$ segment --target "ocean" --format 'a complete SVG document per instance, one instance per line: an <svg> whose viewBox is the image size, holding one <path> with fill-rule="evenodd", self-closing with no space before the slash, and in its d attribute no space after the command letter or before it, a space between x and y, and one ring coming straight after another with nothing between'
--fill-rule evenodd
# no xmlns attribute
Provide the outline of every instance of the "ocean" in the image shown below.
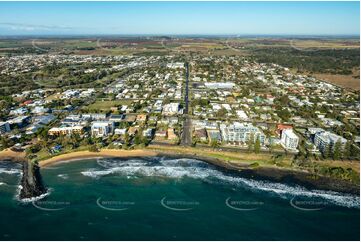
<svg viewBox="0 0 361 242"><path fill-rule="evenodd" d="M0 240L359 240L360 230L360 197L353 195L328 191L310 190L295 184L277 183L265 180L244 178L217 168L202 161L191 159L179 159L163 157L151 157L147 158L115 159L94 159L59 163L41 170L44 182L49 189L48 195L40 200L21 202L17 197L21 175L21 166L10 162L0 162Z"/></svg>

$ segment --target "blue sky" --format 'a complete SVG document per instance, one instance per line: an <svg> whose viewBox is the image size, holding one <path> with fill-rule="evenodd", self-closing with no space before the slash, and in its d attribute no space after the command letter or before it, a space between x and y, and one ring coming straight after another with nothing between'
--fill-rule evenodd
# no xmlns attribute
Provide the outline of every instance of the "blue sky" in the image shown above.
<svg viewBox="0 0 361 242"><path fill-rule="evenodd" d="M359 2L0 2L0 35L49 35L58 34L62 35L81 34L167 34L171 35L182 34L216 34L253 35L257 34L272 35L282 34L291 35L359 35L360 23L360 9Z"/></svg>

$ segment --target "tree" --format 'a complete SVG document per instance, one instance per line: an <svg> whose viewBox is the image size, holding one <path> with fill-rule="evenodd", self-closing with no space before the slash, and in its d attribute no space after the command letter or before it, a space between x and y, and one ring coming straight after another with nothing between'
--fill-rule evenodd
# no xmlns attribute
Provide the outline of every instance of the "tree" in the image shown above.
<svg viewBox="0 0 361 242"><path fill-rule="evenodd" d="M261 149L261 144L260 140L259 135L258 135L255 142L254 147L254 151L255 153L259 153Z"/></svg>
<svg viewBox="0 0 361 242"><path fill-rule="evenodd" d="M248 143L248 149L250 152L253 148L254 142L254 133L251 133L249 140L247 141Z"/></svg>
<svg viewBox="0 0 361 242"><path fill-rule="evenodd" d="M335 143L333 151L333 159L336 160L340 159L341 158L342 150L342 146L341 141L339 138L338 141Z"/></svg>
<svg viewBox="0 0 361 242"><path fill-rule="evenodd" d="M226 109L225 108L221 108L221 109L217 111L216 116L216 117L221 118L225 118L226 114L228 113Z"/></svg>
<svg viewBox="0 0 361 242"><path fill-rule="evenodd" d="M99 152L98 148L97 148L96 144L92 144L94 145L89 146L89 151L92 152Z"/></svg>
<svg viewBox="0 0 361 242"><path fill-rule="evenodd" d="M214 150L215 149L219 147L219 144L217 140L215 139L214 138L211 142L211 146Z"/></svg>
<svg viewBox="0 0 361 242"><path fill-rule="evenodd" d="M324 158L326 159L329 158L331 153L330 150L331 147L328 145L326 146L325 146L322 152L323 159Z"/></svg>
<svg viewBox="0 0 361 242"><path fill-rule="evenodd" d="M343 150L343 157L346 158L350 158L351 154L352 145L351 141L347 141Z"/></svg>

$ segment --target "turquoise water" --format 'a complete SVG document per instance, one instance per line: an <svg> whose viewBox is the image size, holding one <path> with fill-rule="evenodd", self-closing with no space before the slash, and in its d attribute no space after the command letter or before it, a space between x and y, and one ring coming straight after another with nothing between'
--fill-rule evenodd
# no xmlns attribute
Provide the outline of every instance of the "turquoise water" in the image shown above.
<svg viewBox="0 0 361 242"><path fill-rule="evenodd" d="M64 163L42 169L43 178L50 191L48 196L41 200L26 203L18 201L16 197L21 168L13 164L0 163L0 240L359 240L359 197L331 192L313 191L291 184L282 184L244 178L221 171L201 161L188 159L174 159L158 157L146 159L98 159Z"/></svg>

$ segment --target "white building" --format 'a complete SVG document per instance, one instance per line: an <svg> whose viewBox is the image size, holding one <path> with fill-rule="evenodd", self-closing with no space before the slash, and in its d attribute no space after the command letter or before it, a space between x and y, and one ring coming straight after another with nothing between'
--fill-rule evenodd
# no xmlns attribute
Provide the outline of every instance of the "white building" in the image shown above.
<svg viewBox="0 0 361 242"><path fill-rule="evenodd" d="M347 140L345 138L330 132L326 131L324 132L319 132L315 134L314 143L317 148L322 152L325 152L326 148L327 149L333 150L335 145L339 139L341 142L341 146L343 146L346 144Z"/></svg>
<svg viewBox="0 0 361 242"><path fill-rule="evenodd" d="M257 127L254 126L250 123L245 123L233 122L235 123L229 125L221 124L220 127L222 137L223 141L230 142L241 142L245 143L250 140L250 139L253 133L254 140L255 142L258 136L262 145L265 141L265 136L261 130Z"/></svg>
<svg viewBox="0 0 361 242"><path fill-rule="evenodd" d="M114 122L104 121L95 121L97 122L92 122L91 129L91 135L97 137L105 137L114 132Z"/></svg>
<svg viewBox="0 0 361 242"><path fill-rule="evenodd" d="M204 84L206 88L215 89L232 89L235 85L235 83L229 82L207 82L209 83L204 83Z"/></svg>
<svg viewBox="0 0 361 242"><path fill-rule="evenodd" d="M294 150L296 151L298 146L299 141L299 137L294 133L292 129L286 129L282 131L281 138L281 144L285 149Z"/></svg>
<svg viewBox="0 0 361 242"><path fill-rule="evenodd" d="M177 63L169 63L168 62L167 67L173 69L184 68L184 63L180 62L175 62Z"/></svg>
<svg viewBox="0 0 361 242"><path fill-rule="evenodd" d="M114 130L114 134L119 135L125 135L127 131L127 129L125 128L121 129L117 128Z"/></svg>
<svg viewBox="0 0 361 242"><path fill-rule="evenodd" d="M178 114L180 111L180 104L178 103L170 103L163 106L163 114L166 115L171 115Z"/></svg>

